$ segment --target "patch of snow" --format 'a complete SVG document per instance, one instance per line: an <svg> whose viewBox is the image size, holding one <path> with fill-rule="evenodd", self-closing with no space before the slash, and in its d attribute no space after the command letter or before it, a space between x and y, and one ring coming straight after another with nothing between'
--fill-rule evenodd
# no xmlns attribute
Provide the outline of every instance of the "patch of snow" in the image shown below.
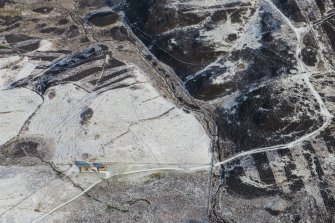
<svg viewBox="0 0 335 223"><path fill-rule="evenodd" d="M25 122L35 111L38 106L43 102L40 96L34 92L24 88L19 89L15 89L3 91L0 91L0 145L4 144L9 140L17 135Z"/></svg>
<svg viewBox="0 0 335 223"><path fill-rule="evenodd" d="M210 139L201 125L193 115L186 113L158 94L157 90L148 82L148 78L138 69L134 69L133 73L138 81L144 82L132 89L128 87L111 90L98 95L94 93L89 93L70 84L56 86L48 90L47 95L52 91L56 94L53 98L46 96L44 102L30 122L28 131L24 133L25 137L39 135L52 140L55 145L53 161L56 164L68 164L76 160L81 160L85 152L97 160L103 162L154 163L171 163L180 164L187 163L208 164L210 160ZM81 125L81 113L87 108L92 108L93 115L86 125Z"/></svg>
<svg viewBox="0 0 335 223"><path fill-rule="evenodd" d="M38 49L36 50L39 51L48 51L52 49L53 47L53 43L51 41L47 40L44 40L44 39L40 41L40 45Z"/></svg>
<svg viewBox="0 0 335 223"><path fill-rule="evenodd" d="M15 77L15 81L16 81L29 76L30 75L31 75L35 68L36 68L37 64L32 63L27 60L29 60L26 56L23 61L20 63L23 63L23 65L21 69L17 75Z"/></svg>

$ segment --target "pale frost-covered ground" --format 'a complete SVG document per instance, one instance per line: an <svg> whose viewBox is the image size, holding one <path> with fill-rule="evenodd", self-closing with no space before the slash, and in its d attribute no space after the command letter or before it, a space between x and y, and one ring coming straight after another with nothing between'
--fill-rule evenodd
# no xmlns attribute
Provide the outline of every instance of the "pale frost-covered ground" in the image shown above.
<svg viewBox="0 0 335 223"><path fill-rule="evenodd" d="M211 157L210 149L211 141L203 127L192 113L186 112L162 96L153 86L144 72L135 66L132 72L137 83L130 87L120 88L103 92L88 92L72 83L57 85L50 88L42 97L28 87L12 89L9 87L12 81L38 74L34 69L40 61L31 61L25 57L1 58L0 65L0 147L16 137L26 140L43 140L39 143L47 146L48 152L47 161L85 189L103 176L97 175L86 175L80 174L78 169L73 166L75 160L95 161L109 164L118 163L142 164L137 166L125 165L118 169L118 173L130 170L134 171L174 164L175 166L187 164L201 165L210 163ZM65 178L59 179L57 175L48 165L19 166L13 167L0 167L2 182L0 186L0 216L6 222L21 222L32 221L53 208L69 200L81 191ZM83 124L81 114L88 108L93 109L93 116ZM49 49L53 46L48 42L42 40L40 50ZM19 67L15 70L9 68L14 64ZM115 174L114 169L109 169L111 175Z"/></svg>

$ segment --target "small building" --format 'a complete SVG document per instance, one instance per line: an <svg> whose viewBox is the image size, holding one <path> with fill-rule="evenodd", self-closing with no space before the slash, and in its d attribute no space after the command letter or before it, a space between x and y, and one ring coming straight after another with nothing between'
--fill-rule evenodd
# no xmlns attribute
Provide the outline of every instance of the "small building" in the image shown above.
<svg viewBox="0 0 335 223"><path fill-rule="evenodd" d="M97 170L99 172L103 171L107 171L107 166L101 163L93 163L93 165Z"/></svg>
<svg viewBox="0 0 335 223"><path fill-rule="evenodd" d="M80 172L84 173L85 172L100 172L107 171L107 166L101 163L94 163L82 161L75 161L75 165L79 168Z"/></svg>

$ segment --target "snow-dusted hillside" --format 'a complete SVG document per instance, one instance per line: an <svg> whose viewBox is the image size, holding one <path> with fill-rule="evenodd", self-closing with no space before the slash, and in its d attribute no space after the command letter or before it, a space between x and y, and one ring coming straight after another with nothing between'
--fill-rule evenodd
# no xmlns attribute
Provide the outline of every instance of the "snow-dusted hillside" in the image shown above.
<svg viewBox="0 0 335 223"><path fill-rule="evenodd" d="M254 0L95 0L23 1L0 0L0 223L43 222L239 222L333 222L335 208L335 141L334 137L335 91L334 73L335 25L334 0Z"/></svg>

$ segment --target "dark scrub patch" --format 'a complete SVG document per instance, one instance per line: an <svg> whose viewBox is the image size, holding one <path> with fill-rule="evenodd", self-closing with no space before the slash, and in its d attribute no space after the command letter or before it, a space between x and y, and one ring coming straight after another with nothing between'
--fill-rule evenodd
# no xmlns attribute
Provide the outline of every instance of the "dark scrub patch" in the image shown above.
<svg viewBox="0 0 335 223"><path fill-rule="evenodd" d="M326 128L323 133L322 136L325 142L327 149L330 154L334 154L335 152L335 137L333 135L333 130L329 128Z"/></svg>
<svg viewBox="0 0 335 223"><path fill-rule="evenodd" d="M57 24L60 25L64 25L69 23L69 21L65 18L63 19L60 20L60 22L59 20Z"/></svg>
<svg viewBox="0 0 335 223"><path fill-rule="evenodd" d="M332 192L329 190L328 185L328 184L324 182L321 182L319 183L320 193L324 202L326 208L328 212L333 213L334 213L335 205L335 200Z"/></svg>
<svg viewBox="0 0 335 223"><path fill-rule="evenodd" d="M273 2L284 15L290 19L291 19L296 22L306 22L295 0L273 0Z"/></svg>
<svg viewBox="0 0 335 223"><path fill-rule="evenodd" d="M19 49L26 52L28 51L32 51L37 50L40 46L40 40L27 40L29 41L19 43L15 45L15 48Z"/></svg>
<svg viewBox="0 0 335 223"><path fill-rule="evenodd" d="M12 26L16 23L22 20L22 17L20 16L1 16L0 14L0 25L3 26L10 26L7 28L13 28Z"/></svg>
<svg viewBox="0 0 335 223"><path fill-rule="evenodd" d="M271 32L266 32L262 34L262 39L261 40L265 42L270 42L274 39L273 38L271 34Z"/></svg>
<svg viewBox="0 0 335 223"><path fill-rule="evenodd" d="M324 14L325 12L325 3L323 1L325 0L315 0L316 3L321 13Z"/></svg>
<svg viewBox="0 0 335 223"><path fill-rule="evenodd" d="M147 36L141 36L144 38L152 52L158 59L172 67L180 78L183 80L189 75L194 73L204 68L209 64L215 60L218 56L225 54L225 52L218 52L211 48L212 47L207 46L205 42L201 41L200 35L198 30L192 30L188 31L182 31L176 36L173 34L162 36L158 36L157 39L150 38ZM170 41L173 37L178 44L170 44Z"/></svg>
<svg viewBox="0 0 335 223"><path fill-rule="evenodd" d="M312 31L310 31L304 36L303 41L303 42L306 47L315 48L313 49L318 49L318 46L317 41L316 41Z"/></svg>
<svg viewBox="0 0 335 223"><path fill-rule="evenodd" d="M266 211L270 213L270 214L274 216L278 216L281 212L277 210L273 210L269 208L265 208Z"/></svg>
<svg viewBox="0 0 335 223"><path fill-rule="evenodd" d="M316 50L312 48L306 47L301 50L302 59L305 64L309 66L315 66L315 65L317 62L317 52Z"/></svg>
<svg viewBox="0 0 335 223"><path fill-rule="evenodd" d="M211 17L212 21L215 22L226 21L227 19L227 12L226 10L222 10L220 11L215 11Z"/></svg>
<svg viewBox="0 0 335 223"><path fill-rule="evenodd" d="M227 137L236 144L236 153L258 147L264 147L289 142L310 132L318 128L324 122L321 120L316 120L315 115L319 116L315 111L318 105L309 98L309 94L298 91L299 85L294 85L285 89L277 88L273 84L261 87L251 91L247 91L234 99L235 105L228 109L224 109L218 108L215 113L219 131L222 137ZM298 121L293 122L289 119L283 119L296 115L296 109L303 110L307 107L312 116L303 113ZM298 100L297 104L292 104L290 101L291 98ZM285 95L286 100L278 100L282 97L279 95ZM291 91L291 95L286 95L286 91ZM309 104L304 102L309 99Z"/></svg>
<svg viewBox="0 0 335 223"><path fill-rule="evenodd" d="M233 194L238 195L246 199L253 199L262 196L273 196L279 193L279 191L278 190L271 187L264 189L266 188L259 188L252 185L247 184L243 183L240 177L244 176L245 174L243 168L237 165L230 170L224 170L224 172L225 180L224 178L226 188L228 193L232 193Z"/></svg>
<svg viewBox="0 0 335 223"><path fill-rule="evenodd" d="M57 35L60 35L64 33L65 31L65 29L64 28L54 27L46 27L48 28L44 28L40 30L40 33L53 33Z"/></svg>
<svg viewBox="0 0 335 223"><path fill-rule="evenodd" d="M14 2L10 0L0 0L0 8L4 8L6 5L11 4Z"/></svg>
<svg viewBox="0 0 335 223"><path fill-rule="evenodd" d="M15 165L22 166L28 165L29 166L38 164L41 160L46 161L52 159L52 144L43 138L17 138L12 140L1 146L0 155L0 163L5 166Z"/></svg>
<svg viewBox="0 0 335 223"><path fill-rule="evenodd" d="M258 154L253 154L252 156L255 162L261 181L265 183L266 184L274 184L276 183L275 180L272 170L270 166L267 158L266 153L256 153Z"/></svg>
<svg viewBox="0 0 335 223"><path fill-rule="evenodd" d="M51 61L55 60L56 59L63 55L62 53L52 52L47 52L35 51L35 52L30 54L31 59L34 60Z"/></svg>
<svg viewBox="0 0 335 223"><path fill-rule="evenodd" d="M99 12L90 16L88 19L89 22L96 26L101 27L107 26L115 23L119 20L119 16L117 13L113 12Z"/></svg>
<svg viewBox="0 0 335 223"><path fill-rule="evenodd" d="M225 54L225 52L219 52L215 51L214 47L208 46L201 38L199 29L190 29L186 31L177 28L198 24L206 19L209 15L198 15L194 13L183 13L183 10L179 11L166 7L168 0L157 1L145 0L141 1L133 0L128 0L125 9L126 17L126 21L132 29L133 31L160 61L172 67L179 77L184 81L186 76L194 73L205 67L210 63L215 61L218 56ZM176 28L179 30L178 34L174 33L165 34L164 32L175 29ZM171 39L174 38L177 44L171 44ZM210 29L210 24L206 27ZM213 23L213 21L209 21L209 23Z"/></svg>
<svg viewBox="0 0 335 223"><path fill-rule="evenodd" d="M277 40L273 42L272 33L281 31L281 21L276 18L270 13L263 11L260 14L260 24L261 30L264 35L262 40L260 40L261 45L258 49L254 49L247 46L240 50L233 50L229 52L229 55L218 61L219 64L223 64L227 61L236 62L236 68L233 76L229 77L225 73L224 66L219 67L215 65L208 67L204 71L200 71L197 76L190 81L186 81L186 86L190 93L195 97L202 100L210 100L231 94L233 92L249 88L251 85L289 74L296 66L296 62L294 55L290 54L290 48L285 41ZM200 66L188 66L183 63L181 71L185 74L190 71L197 71ZM218 78L222 80L221 82L213 84L213 78ZM239 66L238 61L241 61L248 64L248 66ZM182 47L178 56L182 55L184 47ZM177 47L186 45L182 41ZM173 67L177 67L178 62L174 62ZM197 55L196 52L191 55ZM185 68L189 68L189 70L185 70Z"/></svg>
<svg viewBox="0 0 335 223"><path fill-rule="evenodd" d="M329 189L328 183L327 182L327 178L325 178L325 174L322 168L321 164L317 155L315 152L315 150L310 142L308 142L303 145L305 159L307 160L308 166L313 177L318 179L318 184L320 191L321 196L324 202L326 208L328 212L333 213L334 211L335 204L335 200L332 193Z"/></svg>
<svg viewBox="0 0 335 223"><path fill-rule="evenodd" d="M211 77L215 77L215 74L220 74L225 73L227 69L225 67L213 66L208 69L200 75L199 75L195 78L192 80L187 82L186 86L189 91L192 95L196 95L198 99L207 100L215 99L216 98L222 95L227 94L229 93L228 89L231 89L229 85L230 84L219 84L213 85L212 82Z"/></svg>
<svg viewBox="0 0 335 223"><path fill-rule="evenodd" d="M145 58L150 61L153 60L153 56L149 54L150 55L145 55Z"/></svg>
<svg viewBox="0 0 335 223"><path fill-rule="evenodd" d="M100 84L105 82L110 79L120 76L120 75L125 73L128 72L128 69L124 69L119 71L118 71L108 75L104 75L103 77L90 81L91 84L95 85L99 82Z"/></svg>
<svg viewBox="0 0 335 223"><path fill-rule="evenodd" d="M289 189L294 192L300 191L303 187L304 189L304 184L301 178L302 177L299 177L295 174L294 173L296 169L296 165L292 156L289 149L285 149L283 150L278 150L278 155L282 157L284 157L288 160L285 163L284 168L285 174L289 182L291 182L289 185Z"/></svg>
<svg viewBox="0 0 335 223"><path fill-rule="evenodd" d="M183 14L178 14L177 19L183 23L189 25L194 25L200 23L203 19L204 21L204 17L202 17L199 15L191 13L181 13Z"/></svg>
<svg viewBox="0 0 335 223"><path fill-rule="evenodd" d="M123 42L121 41L129 40L129 36L128 32L126 28L122 26L116 26L118 27L114 27L110 30L110 34L112 38L118 41L119 41Z"/></svg>
<svg viewBox="0 0 335 223"><path fill-rule="evenodd" d="M74 54L64 58L54 63L50 64L50 68L46 71L44 75L36 77L32 80L33 84L35 90L43 94L44 94L47 89L61 79L62 73L72 68L77 67L82 64L87 63L93 61L105 59L105 55L103 55L102 48L98 45L94 45L79 53ZM26 86L28 82L32 81L28 79L24 79L15 82L10 85L14 87Z"/></svg>
<svg viewBox="0 0 335 223"><path fill-rule="evenodd" d="M0 34L2 32L6 32L17 28L21 27L21 24L20 23L16 23L8 26L4 29L0 30Z"/></svg>
<svg viewBox="0 0 335 223"><path fill-rule="evenodd" d="M78 81L87 77L93 74L98 73L102 71L102 67L92 67L90 68L89 68L85 70L81 71L74 75L68 77L64 79L63 80L63 81L67 81L72 82Z"/></svg>
<svg viewBox="0 0 335 223"><path fill-rule="evenodd" d="M56 94L55 90L51 90L48 95L48 97L50 100L54 98L56 95Z"/></svg>
<svg viewBox="0 0 335 223"><path fill-rule="evenodd" d="M15 158L19 157L28 156L34 156L38 155L38 153L37 149L39 144L35 142L31 141L24 141L26 142L21 142L15 145L15 152L12 154L16 157Z"/></svg>
<svg viewBox="0 0 335 223"><path fill-rule="evenodd" d="M106 66L106 69L113 68L127 65L125 63L114 58L113 58L109 60Z"/></svg>
<svg viewBox="0 0 335 223"><path fill-rule="evenodd" d="M102 51L106 53L106 55L109 54L107 55L112 56L112 52L108 52L109 49L108 46L107 46L103 44L99 44L99 47L101 47Z"/></svg>
<svg viewBox="0 0 335 223"><path fill-rule="evenodd" d="M228 40L231 41L235 41L237 38L237 34L235 33L230 34L228 36Z"/></svg>
<svg viewBox="0 0 335 223"><path fill-rule="evenodd" d="M90 42L89 38L85 37L81 38L83 39L80 39L81 44L82 43L86 43Z"/></svg>
<svg viewBox="0 0 335 223"><path fill-rule="evenodd" d="M199 110L200 108L197 104L191 103L190 104L187 100L186 102L182 97L177 97L178 101L182 103L188 108L192 109L193 110Z"/></svg>
<svg viewBox="0 0 335 223"><path fill-rule="evenodd" d="M321 181L324 174L321 165L317 156L315 150L310 142L308 142L303 145L304 151L304 156L308 163L308 166L311 172L312 177L313 176L317 176Z"/></svg>
<svg viewBox="0 0 335 223"><path fill-rule="evenodd" d="M34 39L34 37L31 37L26 35L20 34L10 34L5 36L5 40L6 40L8 44L11 44L24 41Z"/></svg>
<svg viewBox="0 0 335 223"><path fill-rule="evenodd" d="M68 29L65 34L65 36L69 38L73 38L78 36L80 34L79 29L76 25L71 25Z"/></svg>
<svg viewBox="0 0 335 223"><path fill-rule="evenodd" d="M43 24L38 24L35 26L37 30L38 29L42 29L48 26L47 25L46 23L41 23Z"/></svg>
<svg viewBox="0 0 335 223"><path fill-rule="evenodd" d="M230 16L231 22L234 23L240 23L242 22L242 18L241 20L242 15L241 14L247 10L245 9L236 9L238 10L234 10L234 11Z"/></svg>
<svg viewBox="0 0 335 223"><path fill-rule="evenodd" d="M80 115L81 121L80 119L80 124L83 125L87 125L92 117L93 117L93 109L89 108L86 108Z"/></svg>
<svg viewBox="0 0 335 223"><path fill-rule="evenodd" d="M333 18L332 20L326 20L326 21L322 23L322 27L325 32L327 35L333 49L335 50L335 32L334 27L335 23Z"/></svg>
<svg viewBox="0 0 335 223"><path fill-rule="evenodd" d="M54 9L51 7L39 7L41 8L36 8L31 11L42 14L48 14Z"/></svg>
<svg viewBox="0 0 335 223"><path fill-rule="evenodd" d="M96 91L109 86L112 85L116 84L120 82L129 78L133 78L135 76L131 75L125 75L125 76L118 78L112 81L105 84L103 84L99 86L94 89ZM121 84L112 88L113 89L121 88L123 87L127 87L130 85L126 84ZM98 83L100 83L99 81Z"/></svg>

